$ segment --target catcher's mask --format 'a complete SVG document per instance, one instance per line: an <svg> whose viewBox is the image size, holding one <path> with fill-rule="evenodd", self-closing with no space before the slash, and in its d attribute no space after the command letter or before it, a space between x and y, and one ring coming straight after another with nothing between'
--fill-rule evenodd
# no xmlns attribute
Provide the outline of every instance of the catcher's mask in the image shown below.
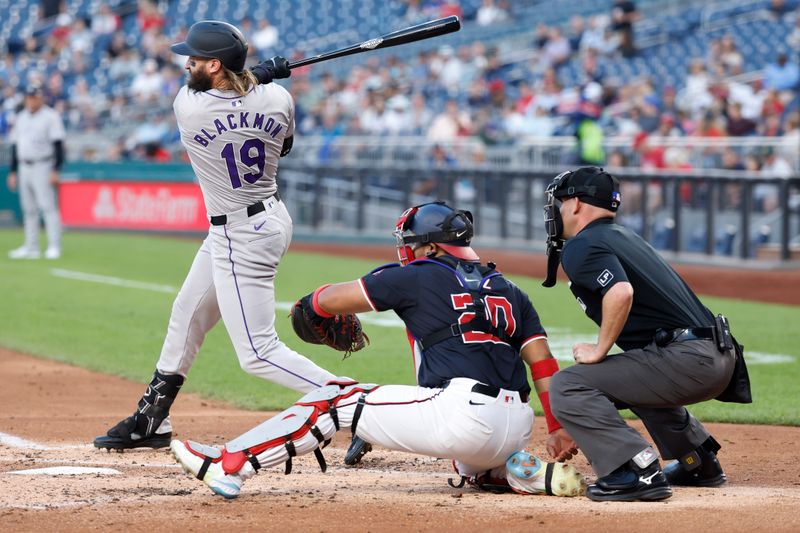
<svg viewBox="0 0 800 533"><path fill-rule="evenodd" d="M555 285L556 275L559 262L559 255L564 243L563 233L564 227L560 212L562 201L567 198L578 197L584 202L613 212L617 211L621 202L618 179L606 172L601 167L583 167L573 171L565 171L554 178L545 191L544 219L547 236L548 272L543 285L549 287Z"/></svg>
<svg viewBox="0 0 800 533"><path fill-rule="evenodd" d="M399 261L404 266L415 259L413 250L420 244L435 243L447 253L457 258L469 261L478 261L479 257L470 246L470 242L473 235L473 217L469 211L455 210L443 202L432 202L408 208L398 219L394 233Z"/></svg>

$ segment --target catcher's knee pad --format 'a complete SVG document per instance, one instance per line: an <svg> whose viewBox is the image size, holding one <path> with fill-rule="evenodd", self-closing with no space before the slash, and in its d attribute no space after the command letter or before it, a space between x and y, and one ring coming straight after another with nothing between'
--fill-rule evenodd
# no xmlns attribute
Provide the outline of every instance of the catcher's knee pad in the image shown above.
<svg viewBox="0 0 800 533"><path fill-rule="evenodd" d="M543 494L559 496L578 496L584 494L586 487L586 482L583 476L571 465L564 463L557 463L543 462L538 458L527 452L519 451L512 455L506 462L506 474L508 483L515 492L526 494Z"/></svg>
<svg viewBox="0 0 800 533"><path fill-rule="evenodd" d="M282 462L286 462L286 474L291 473L292 457L314 452L323 472L326 470L326 463L320 448L326 447L335 432L341 427L348 427L352 422L354 408L340 414L337 406L345 399L358 396L373 390L378 386L371 384L361 384L350 380L333 382L308 393L292 406L286 410L226 444L221 457L222 465L225 473L236 473L249 462L256 471L262 467L274 466ZM355 407L356 401L349 404Z"/></svg>

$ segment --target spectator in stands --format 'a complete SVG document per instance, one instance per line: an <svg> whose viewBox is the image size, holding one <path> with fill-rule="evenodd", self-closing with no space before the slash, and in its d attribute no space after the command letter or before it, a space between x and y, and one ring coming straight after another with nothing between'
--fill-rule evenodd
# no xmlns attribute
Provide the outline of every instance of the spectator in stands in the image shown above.
<svg viewBox="0 0 800 533"><path fill-rule="evenodd" d="M728 135L736 137L750 135L754 134L756 130L756 123L753 121L742 116L742 106L738 103L729 103L726 108L727 118L727 131Z"/></svg>
<svg viewBox="0 0 800 533"><path fill-rule="evenodd" d="M155 59L148 59L143 63L142 71L135 76L131 85L131 94L137 102L146 103L156 101L162 92L163 79L156 63Z"/></svg>
<svg viewBox="0 0 800 533"><path fill-rule="evenodd" d="M720 209L738 209L741 202L741 184L734 182L726 182L723 186L723 191L719 199ZM723 152L721 159L721 169L739 172L745 170L745 166L742 162L738 152L734 148L728 147Z"/></svg>
<svg viewBox="0 0 800 533"><path fill-rule="evenodd" d="M476 23L481 26L486 26L506 21L508 18L508 14L506 11L496 4L494 0L482 0L481 6L478 8L476 16Z"/></svg>
<svg viewBox="0 0 800 533"><path fill-rule="evenodd" d="M777 154L775 150L770 147L765 150L763 164L761 168L761 174L767 177L778 178L787 178L792 177L795 173L791 166L787 161ZM756 205L756 209L763 212L771 212L778 208L779 202L779 190L774 184L757 184L753 190L753 194Z"/></svg>
<svg viewBox="0 0 800 533"><path fill-rule="evenodd" d="M279 43L279 32L277 28L270 24L272 23L265 17L258 21L258 29L253 35L252 41L255 48L259 54L261 58L272 57L275 46Z"/></svg>
<svg viewBox="0 0 800 533"><path fill-rule="evenodd" d="M423 136L428 132L431 123L433 119L433 115L426 103L424 96L420 93L414 93L411 99L411 104L409 112L409 123L412 135Z"/></svg>
<svg viewBox="0 0 800 533"><path fill-rule="evenodd" d="M781 52L777 55L776 62L767 65L764 72L765 86L768 89L775 89L779 91L787 91L795 89L800 81L800 70L795 62L789 62L786 52Z"/></svg>
<svg viewBox="0 0 800 533"><path fill-rule="evenodd" d="M114 34L121 26L121 20L119 16L114 13L108 3L100 1L97 5L97 11L91 16L91 30L95 36L106 36Z"/></svg>
<svg viewBox="0 0 800 533"><path fill-rule="evenodd" d="M795 21L795 25L793 29L787 38L787 45L791 47L795 52L800 52L800 12L798 12Z"/></svg>
<svg viewBox="0 0 800 533"><path fill-rule="evenodd" d="M89 28L88 28L84 19L77 17L72 25L68 40L70 49L74 52L77 52L85 54L90 53L93 47L94 37Z"/></svg>
<svg viewBox="0 0 800 533"><path fill-rule="evenodd" d="M448 141L453 140L460 136L469 135L472 131L472 126L470 118L468 114L459 110L457 101L451 99L446 102L443 112L436 116L433 120L427 133L427 138L434 141Z"/></svg>
<svg viewBox="0 0 800 533"><path fill-rule="evenodd" d="M721 38L721 50L720 61L727 69L729 74L731 74L742 67L744 60L742 55L739 51L737 47L733 36L729 34Z"/></svg>
<svg viewBox="0 0 800 533"><path fill-rule="evenodd" d="M680 137L684 134L676 124L675 117L670 113L665 113L660 116L659 125L654 135L661 137Z"/></svg>
<svg viewBox="0 0 800 533"><path fill-rule="evenodd" d="M386 109L383 119L383 125L384 133L388 135L408 135L412 133L412 125L409 112L410 102L408 98L402 94L396 94L387 101Z"/></svg>
<svg viewBox="0 0 800 533"><path fill-rule="evenodd" d="M569 24L569 28L567 36L572 53L576 53L579 51L585 28L585 21L583 17L579 15L575 15L570 18Z"/></svg>
<svg viewBox="0 0 800 533"><path fill-rule="evenodd" d="M455 16L463 20L463 11L459 1L457 0L444 0L443 4L441 5L438 17L443 18L451 16Z"/></svg>
<svg viewBox="0 0 800 533"><path fill-rule="evenodd" d="M589 16L587 27L583 33L580 42L580 49L582 53L593 51L601 53L606 53L605 32L609 24L608 16L598 15Z"/></svg>
<svg viewBox="0 0 800 533"><path fill-rule="evenodd" d="M614 0L614 3L611 14L612 20L612 28L617 34L619 38L619 47L620 51L624 57L629 58L636 55L633 26L634 22L639 19L639 14L633 1L629 0Z"/></svg>
<svg viewBox="0 0 800 533"><path fill-rule="evenodd" d="M571 54L571 47L568 39L564 36L559 28L554 27L549 29L549 38L543 49L543 53L541 57L541 62L544 67L558 67L565 63L569 58Z"/></svg>
<svg viewBox="0 0 800 533"><path fill-rule="evenodd" d="M698 59L694 59L690 64L689 73L686 79L686 84L680 99L680 107L694 115L711 106L713 99L709 91L710 78L702 60Z"/></svg>
<svg viewBox="0 0 800 533"><path fill-rule="evenodd" d="M137 21L140 32L143 33L149 30L154 29L161 31L164 26L164 19L160 12L156 3L151 0L139 0L138 5Z"/></svg>

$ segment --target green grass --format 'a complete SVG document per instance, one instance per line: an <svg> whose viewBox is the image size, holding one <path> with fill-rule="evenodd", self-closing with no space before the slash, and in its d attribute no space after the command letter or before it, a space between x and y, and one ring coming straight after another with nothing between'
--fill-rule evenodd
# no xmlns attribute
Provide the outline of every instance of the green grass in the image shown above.
<svg viewBox="0 0 800 533"><path fill-rule="evenodd" d="M51 269L57 268L180 288L201 239L181 239L113 233L68 233L65 237L65 256L59 261L10 261L4 252L17 246L23 239L19 230L1 230L0 243L0 346L147 383L152 373L164 337L174 294L67 279L52 275ZM188 378L185 390L250 409L283 409L298 397L297 393L253 377L241 371L224 327L219 324L209 335ZM278 312L277 329L283 341L337 375L347 375L369 383L414 383L413 370L404 330L366 324L372 342L371 346L343 361L340 354L323 347L304 344L295 337L285 313ZM800 425L800 398L796 392L800 369L796 359L791 363L749 365L755 403L746 406L710 401L691 408L702 420ZM728 314L738 339L751 351L797 355L800 344L800 308L705 297L704 302L715 311ZM278 301L292 301L323 283L353 279L375 266L375 262L290 252L281 263L276 285ZM564 284L545 291L537 280L514 276L514 281L530 294L555 347L568 352L569 341L564 335L594 336L597 327L585 317ZM531 404L538 410L536 399Z"/></svg>

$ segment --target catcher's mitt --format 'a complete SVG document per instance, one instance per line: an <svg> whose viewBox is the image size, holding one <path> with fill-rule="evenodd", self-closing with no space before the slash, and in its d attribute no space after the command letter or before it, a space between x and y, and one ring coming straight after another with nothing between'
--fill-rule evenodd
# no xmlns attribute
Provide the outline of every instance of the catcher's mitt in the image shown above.
<svg viewBox="0 0 800 533"><path fill-rule="evenodd" d="M326 345L336 350L344 352L344 358L348 357L352 352L359 351L369 343L369 338L364 334L360 320L355 314L341 314L328 318L322 317L314 311L312 304L312 295L310 294L296 301L289 314L295 332L302 340L309 343Z"/></svg>

